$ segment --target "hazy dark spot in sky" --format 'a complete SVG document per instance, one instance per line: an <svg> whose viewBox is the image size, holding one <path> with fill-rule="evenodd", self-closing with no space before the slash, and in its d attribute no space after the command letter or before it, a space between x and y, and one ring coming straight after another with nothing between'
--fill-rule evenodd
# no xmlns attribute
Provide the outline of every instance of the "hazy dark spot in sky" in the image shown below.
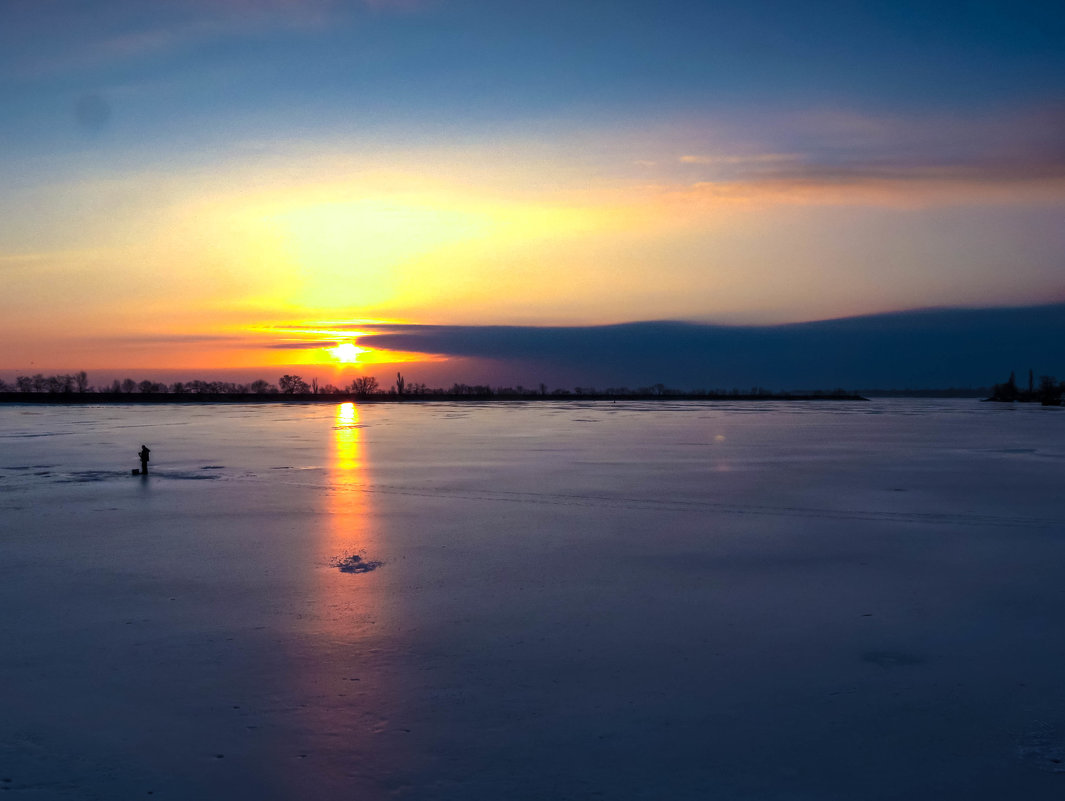
<svg viewBox="0 0 1065 801"><path fill-rule="evenodd" d="M84 130L91 133L97 133L105 127L111 116L111 107L103 97L95 92L80 97L75 106L75 116L79 126Z"/></svg>

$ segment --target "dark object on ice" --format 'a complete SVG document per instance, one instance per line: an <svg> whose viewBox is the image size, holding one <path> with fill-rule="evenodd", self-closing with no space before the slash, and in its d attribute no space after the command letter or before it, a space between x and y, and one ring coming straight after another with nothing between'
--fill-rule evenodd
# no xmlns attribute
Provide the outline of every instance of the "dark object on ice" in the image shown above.
<svg viewBox="0 0 1065 801"><path fill-rule="evenodd" d="M142 444L142 448L138 454L141 462L140 474L144 475L148 475L148 465L150 450L147 446Z"/></svg>
<svg viewBox="0 0 1065 801"><path fill-rule="evenodd" d="M334 558L333 565L342 572L349 573L363 573L373 571L383 563L379 561L364 561L359 555L350 555L342 558Z"/></svg>
<svg viewBox="0 0 1065 801"><path fill-rule="evenodd" d="M1001 384L994 385L992 396L986 400L1001 402L1039 402L1044 406L1062 406L1062 399L1065 394L1065 382L1059 382L1052 376L1041 376L1039 386L1035 387L1033 370L1029 370L1028 390L1024 391L1017 386L1015 373L1011 372L1009 380Z"/></svg>

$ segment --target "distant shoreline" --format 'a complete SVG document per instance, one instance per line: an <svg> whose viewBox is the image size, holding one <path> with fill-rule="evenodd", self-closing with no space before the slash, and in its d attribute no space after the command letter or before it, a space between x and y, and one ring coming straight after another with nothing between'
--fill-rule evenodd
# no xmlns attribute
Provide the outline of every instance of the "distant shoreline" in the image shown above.
<svg viewBox="0 0 1065 801"><path fill-rule="evenodd" d="M601 393L555 395L481 394L406 394L385 393L361 396L353 393L318 394L188 393L114 393L110 392L64 393L1 392L0 403L10 404L61 405L138 404L142 405L206 403L219 404L336 403L429 403L438 402L461 403L571 402L576 401L739 401L747 402L790 401L812 402L821 401L869 401L866 397L854 393L814 394L782 393L776 394L697 394L691 393L661 394L631 394L621 395Z"/></svg>

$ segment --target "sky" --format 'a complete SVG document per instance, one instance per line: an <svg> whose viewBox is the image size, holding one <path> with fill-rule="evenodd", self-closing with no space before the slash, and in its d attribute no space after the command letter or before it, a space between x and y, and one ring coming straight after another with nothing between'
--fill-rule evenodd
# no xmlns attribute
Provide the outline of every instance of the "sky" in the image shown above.
<svg viewBox="0 0 1065 801"><path fill-rule="evenodd" d="M1065 5L1039 2L709 2L394 0L0 1L0 372L91 371L274 373L294 369L342 382L357 374L393 371L473 382L496 375L435 339L437 352L385 350L372 339L414 325L467 329L585 327L663 320L750 326L789 324L923 308L1039 305L1065 301Z"/></svg>

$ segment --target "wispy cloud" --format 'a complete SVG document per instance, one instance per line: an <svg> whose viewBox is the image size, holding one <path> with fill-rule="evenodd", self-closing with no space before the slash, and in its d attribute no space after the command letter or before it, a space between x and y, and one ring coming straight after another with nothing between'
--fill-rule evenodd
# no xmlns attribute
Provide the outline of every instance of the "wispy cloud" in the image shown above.
<svg viewBox="0 0 1065 801"><path fill-rule="evenodd" d="M734 198L800 199L804 202L860 201L859 193L866 193L866 200L890 200L901 195L944 201L952 192L976 201L989 195L1022 199L1032 193L1042 198L1065 189L1065 108L1047 107L963 116L878 116L838 111L763 115L725 124L708 120L705 124L713 137L704 148L690 147L700 139L699 131L686 131L690 150L672 160L673 168L663 167L663 189L721 199Z"/></svg>
<svg viewBox="0 0 1065 801"><path fill-rule="evenodd" d="M334 340L323 340L319 341L273 343L265 346L270 349L287 350L312 350L337 347L341 342Z"/></svg>
<svg viewBox="0 0 1065 801"><path fill-rule="evenodd" d="M0 253L0 270L32 272L38 274L80 267L90 264L94 264L121 256L115 249L97 247L80 250L65 250L10 253Z"/></svg>
<svg viewBox="0 0 1065 801"><path fill-rule="evenodd" d="M247 337L222 334L192 334L170 333L159 334L145 333L138 333L122 336L109 336L86 338L82 341L110 348L126 346L136 347L151 346L184 345L196 345L209 344L216 347L232 346L239 347L244 347L249 345L251 341Z"/></svg>
<svg viewBox="0 0 1065 801"><path fill-rule="evenodd" d="M683 164L745 166L753 165L787 163L801 161L803 157L799 154L789 153L762 153L749 155L683 155L677 160Z"/></svg>
<svg viewBox="0 0 1065 801"><path fill-rule="evenodd" d="M133 0L119 0L103 4L80 4L60 2L24 9L8 19L7 35L0 35L0 43L29 38L39 44L32 50L9 58L8 73L26 79L121 65L134 65L141 59L178 52L221 39L247 37L278 30L313 33L348 23L360 12L384 13L416 11L427 4L422 0L194 0L147 4ZM60 13L66 23L58 30L53 22Z"/></svg>

